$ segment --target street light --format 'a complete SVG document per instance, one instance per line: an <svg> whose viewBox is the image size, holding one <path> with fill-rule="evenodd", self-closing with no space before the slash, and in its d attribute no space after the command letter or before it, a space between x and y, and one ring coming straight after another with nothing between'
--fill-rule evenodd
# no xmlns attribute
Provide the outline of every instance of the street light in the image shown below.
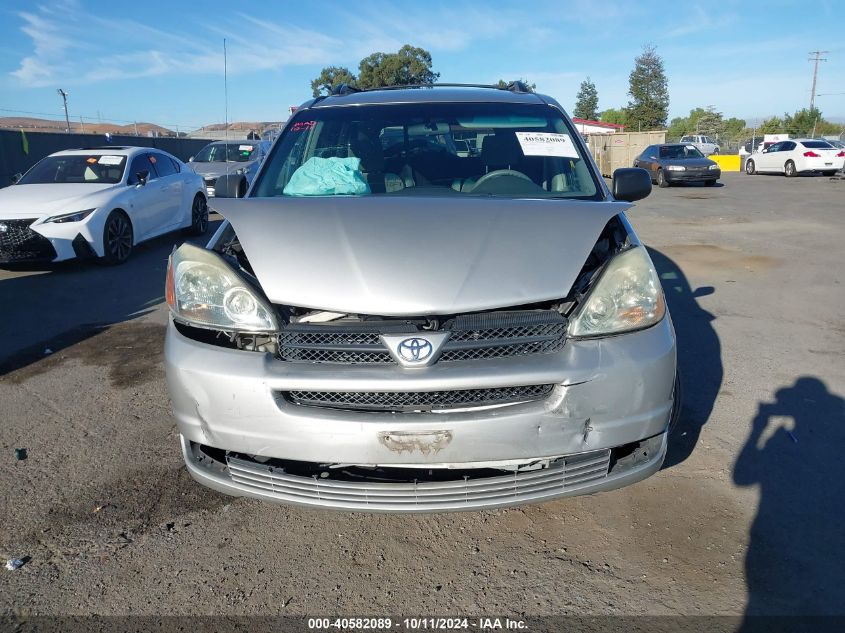
<svg viewBox="0 0 845 633"><path fill-rule="evenodd" d="M71 130L70 127L67 104L67 97L68 93L62 89L57 89L57 93L63 98L64 110L66 121L66 132L70 133Z"/></svg>

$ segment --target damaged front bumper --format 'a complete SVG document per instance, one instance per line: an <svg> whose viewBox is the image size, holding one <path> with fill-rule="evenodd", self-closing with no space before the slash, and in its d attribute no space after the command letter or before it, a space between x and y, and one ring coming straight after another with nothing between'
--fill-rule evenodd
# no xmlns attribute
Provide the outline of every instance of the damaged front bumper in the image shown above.
<svg viewBox="0 0 845 633"><path fill-rule="evenodd" d="M568 341L560 352L524 358L471 361L404 370L393 367L342 367L328 372L325 366L286 363L266 354L222 348L188 339L170 323L165 348L167 378L187 466L195 480L222 492L296 504L351 510L407 512L481 509L513 505L618 488L646 478L658 470L666 453L667 431L673 407L675 368L675 340L669 316L647 330L601 339ZM295 404L281 395L294 390L396 392L512 387L518 385L555 385L544 399L499 406L410 413L355 411Z"/></svg>

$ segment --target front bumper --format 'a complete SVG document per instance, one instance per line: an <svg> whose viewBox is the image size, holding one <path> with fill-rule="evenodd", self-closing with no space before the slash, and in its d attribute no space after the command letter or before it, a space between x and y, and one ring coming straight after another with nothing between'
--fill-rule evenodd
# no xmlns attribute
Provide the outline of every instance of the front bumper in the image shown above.
<svg viewBox="0 0 845 633"><path fill-rule="evenodd" d="M665 171L666 180L671 183L680 182L704 182L718 180L721 176L721 170L708 170L705 172L671 171Z"/></svg>
<svg viewBox="0 0 845 633"><path fill-rule="evenodd" d="M264 354L220 348L188 339L169 324L165 348L167 380L188 470L197 481L223 492L304 505L373 511L431 511L498 507L612 489L642 480L658 470L663 460L674 395L675 339L669 317L644 331L598 340L569 340L560 352L532 357L476 361L403 370L396 367L328 367L283 362ZM423 391L523 385L556 384L552 394L544 400L490 408L440 412L378 413L293 405L278 394L286 390ZM303 477L274 470L274 461L267 458L319 465L339 464L396 469L451 469L469 475L446 484L423 481L401 484L352 483ZM473 468L513 469L513 485L493 478L473 479ZM551 459L546 470L516 472L516 466ZM637 459L619 459L619 446L636 448ZM217 460L202 452L202 446L220 450ZM588 478L581 460L593 462Z"/></svg>
<svg viewBox="0 0 845 633"><path fill-rule="evenodd" d="M0 219L0 264L16 263L55 262L77 258L90 258L103 256L102 233L102 220L97 212L80 222L59 223L43 222L39 218L19 219Z"/></svg>

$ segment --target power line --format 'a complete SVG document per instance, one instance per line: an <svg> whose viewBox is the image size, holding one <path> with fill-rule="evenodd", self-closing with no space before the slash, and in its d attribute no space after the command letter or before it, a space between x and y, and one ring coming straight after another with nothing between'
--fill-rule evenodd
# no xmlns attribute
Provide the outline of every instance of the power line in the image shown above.
<svg viewBox="0 0 845 633"><path fill-rule="evenodd" d="M819 61L827 61L827 59L820 56L827 53L830 51L814 51L809 53L810 55L814 55L814 58L811 58L807 61L814 61L814 68L810 104L810 111L814 111L814 102L816 94L816 87Z"/></svg>

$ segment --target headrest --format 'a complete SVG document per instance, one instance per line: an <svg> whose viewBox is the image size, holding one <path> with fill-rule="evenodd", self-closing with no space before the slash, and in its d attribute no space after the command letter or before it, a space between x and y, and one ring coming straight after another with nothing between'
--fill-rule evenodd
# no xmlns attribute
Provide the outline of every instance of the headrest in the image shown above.
<svg viewBox="0 0 845 633"><path fill-rule="evenodd" d="M498 167L518 164L523 159L523 153L514 132L505 132L484 137L482 143L481 158L486 167Z"/></svg>
<svg viewBox="0 0 845 633"><path fill-rule="evenodd" d="M351 141L350 145L355 157L361 158L361 170L368 173L379 173L384 171L384 156L382 147L368 138L360 135L357 139Z"/></svg>

